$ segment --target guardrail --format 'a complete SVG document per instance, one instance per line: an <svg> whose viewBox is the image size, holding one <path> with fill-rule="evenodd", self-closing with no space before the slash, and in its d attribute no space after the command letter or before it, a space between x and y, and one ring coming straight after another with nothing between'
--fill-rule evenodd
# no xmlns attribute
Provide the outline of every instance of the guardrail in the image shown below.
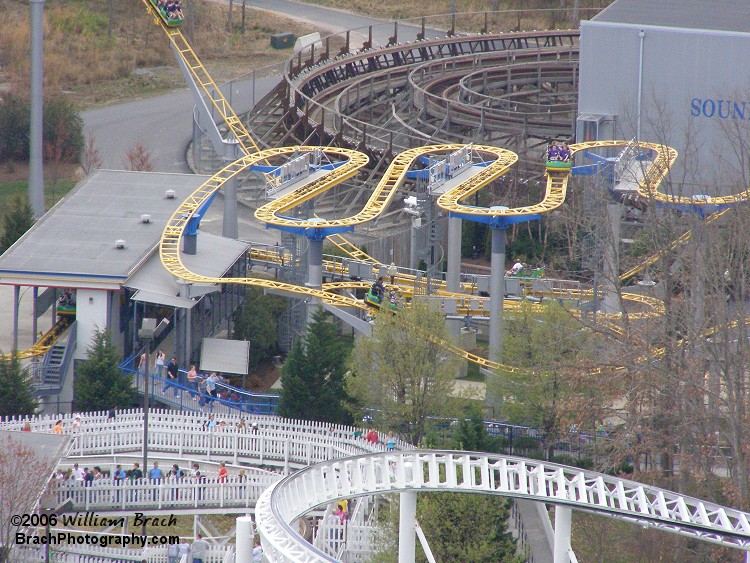
<svg viewBox="0 0 750 563"><path fill-rule="evenodd" d="M279 479L279 475L270 473L266 475L255 475L248 477L236 475L221 479L217 477L192 477L159 479L117 480L110 478L102 478L87 484L83 482L67 480L53 485L51 492L59 505L70 499L73 503L72 511L111 511L116 510L128 512L151 510L171 510L206 508L249 508L254 506L261 493L269 486ZM75 520L71 520L75 526Z"/></svg>
<svg viewBox="0 0 750 563"><path fill-rule="evenodd" d="M286 469L305 466L317 462L360 453L383 451L385 444L371 444L361 437L354 437L355 427L261 416L243 417L237 414L230 414L221 419L210 419L209 415L155 409L149 411L148 452L177 454L180 458L223 459L227 461L280 466ZM139 452L143 449L143 412L139 409L116 412L116 419L110 419L107 412L85 413L77 425L75 420L76 415L60 415L65 433L73 435L74 439L68 458ZM0 429L21 430L25 422L29 422L32 432L52 432L57 416L42 415L35 417L19 417L0 422ZM412 449L411 445L399 440L396 446L401 449ZM244 428L238 428L240 421L244 422Z"/></svg>
<svg viewBox="0 0 750 563"><path fill-rule="evenodd" d="M219 415L227 415L231 413L264 414L275 414L278 403L279 395L271 393L256 393L217 381L215 396L210 396L187 384L187 371L180 369L178 381L168 380L153 373L149 373L149 392L151 399L177 407L182 410L197 412L213 413ZM135 354L125 359L119 366L122 370L133 375L133 386L141 395L144 391L143 377L147 375L134 368ZM199 374L199 380L203 381L206 377Z"/></svg>
<svg viewBox="0 0 750 563"><path fill-rule="evenodd" d="M539 461L492 454L456 451L389 452L321 463L290 475L265 491L257 503L256 517L265 555L274 561L334 561L330 556L306 542L291 524L314 508L340 499L371 494L426 491L464 492L496 495L545 502L562 508L583 510L729 547L747 550L750 546L750 514L655 487L607 475ZM561 548L567 554L570 548L570 512L563 511L556 519L555 554Z"/></svg>

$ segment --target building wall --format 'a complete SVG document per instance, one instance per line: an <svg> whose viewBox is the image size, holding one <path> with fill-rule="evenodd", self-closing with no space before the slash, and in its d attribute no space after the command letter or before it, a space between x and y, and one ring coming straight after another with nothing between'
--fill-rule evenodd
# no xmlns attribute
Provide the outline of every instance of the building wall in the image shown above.
<svg viewBox="0 0 750 563"><path fill-rule="evenodd" d="M76 293L76 317L78 330L77 337L77 345L74 359L85 359L94 334L96 330L104 330L109 328L108 324L109 292L105 290L78 289Z"/></svg>
<svg viewBox="0 0 750 563"><path fill-rule="evenodd" d="M636 136L640 58L640 31L644 30L641 102L641 140L666 143L679 151L681 157L671 176L673 183L685 179L684 194L734 193L739 165L735 150L737 132L750 137L750 95L747 88L750 75L750 34L695 30L589 21L581 24L579 114L616 114L616 136L628 139Z"/></svg>

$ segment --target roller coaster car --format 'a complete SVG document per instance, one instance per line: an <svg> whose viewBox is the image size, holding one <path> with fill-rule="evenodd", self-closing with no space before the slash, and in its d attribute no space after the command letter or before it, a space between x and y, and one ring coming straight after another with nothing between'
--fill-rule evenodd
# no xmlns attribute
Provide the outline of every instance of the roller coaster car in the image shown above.
<svg viewBox="0 0 750 563"><path fill-rule="evenodd" d="M523 268L515 273L511 273L509 277L526 278L545 278L545 272L544 268Z"/></svg>
<svg viewBox="0 0 750 563"><path fill-rule="evenodd" d="M367 305L375 308L380 309L382 305L381 300L378 296L373 293L370 288L365 296L364 301ZM394 312L399 310L397 305L389 301L387 304L389 309Z"/></svg>
<svg viewBox="0 0 750 563"><path fill-rule="evenodd" d="M65 316L69 315L74 317L76 314L76 307L75 303L71 304L62 305L58 303L56 310L58 315Z"/></svg>
<svg viewBox="0 0 750 563"><path fill-rule="evenodd" d="M572 168L572 163L570 160L566 161L557 160L553 161L548 160L546 163L546 167L547 171L568 171Z"/></svg>
<svg viewBox="0 0 750 563"><path fill-rule="evenodd" d="M67 315L72 316L76 316L76 303L75 294L70 290L64 290L57 302L56 307L57 314L63 316Z"/></svg>
<svg viewBox="0 0 750 563"><path fill-rule="evenodd" d="M151 0L152 5L153 4L155 12L159 14L165 25L169 27L178 27L184 21L184 17L174 17L170 18L168 13L163 3L161 7L158 0Z"/></svg>

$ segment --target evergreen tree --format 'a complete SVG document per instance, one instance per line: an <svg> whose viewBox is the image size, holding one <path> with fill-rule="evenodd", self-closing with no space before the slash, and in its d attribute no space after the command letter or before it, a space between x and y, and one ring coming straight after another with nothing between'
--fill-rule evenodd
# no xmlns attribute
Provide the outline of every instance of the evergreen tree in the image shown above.
<svg viewBox="0 0 750 563"><path fill-rule="evenodd" d="M0 417L19 415L33 415L39 403L34 395L30 382L28 370L23 368L18 357L15 353L11 355L0 354Z"/></svg>
<svg viewBox="0 0 750 563"><path fill-rule="evenodd" d="M258 287L247 287L246 300L242 308L235 313L233 321L234 326L232 338L236 340L245 340L250 342L250 368L252 369L264 362L271 359L278 351L278 319L284 311L286 306L286 299L273 295L264 295L262 289Z"/></svg>
<svg viewBox="0 0 750 563"><path fill-rule="evenodd" d="M307 384L309 378L306 368L304 345L301 340L296 340L284 364L281 377L282 385L277 411L280 416L290 418L301 418L306 419L309 412L308 407L310 400L310 391Z"/></svg>
<svg viewBox="0 0 750 563"><path fill-rule="evenodd" d="M74 387L75 395L75 409L81 411L95 411L106 410L116 407L127 407L136 401L136 392L133 386L132 375L124 372L119 367L121 354L112 342L110 332L97 330L87 353L87 359L83 361L77 369Z"/></svg>
<svg viewBox="0 0 750 563"><path fill-rule="evenodd" d="M11 207L6 212L3 218L3 232L0 238L0 254L4 253L7 249L15 243L25 232L29 230L34 223L33 211L26 196L17 195L13 198Z"/></svg>
<svg viewBox="0 0 750 563"><path fill-rule="evenodd" d="M286 361L282 373L282 390L279 402L278 412L280 416L335 423L348 424L353 420L346 407L349 399L344 386L344 376L350 349L346 340L341 334L337 326L329 321L329 315L319 308L313 316L304 345L298 341Z"/></svg>
<svg viewBox="0 0 750 563"><path fill-rule="evenodd" d="M440 554L440 561L486 561L519 563L521 559L516 556L516 543L508 529L509 501L501 497L461 493L428 493L419 495L417 510L419 522L430 542L432 552ZM419 557L417 561L425 561L426 558Z"/></svg>
<svg viewBox="0 0 750 563"><path fill-rule="evenodd" d="M489 452L493 451L493 438L487 433L482 414L475 408L468 418L462 418L455 427L453 435L454 448L458 450L479 451L485 451Z"/></svg>

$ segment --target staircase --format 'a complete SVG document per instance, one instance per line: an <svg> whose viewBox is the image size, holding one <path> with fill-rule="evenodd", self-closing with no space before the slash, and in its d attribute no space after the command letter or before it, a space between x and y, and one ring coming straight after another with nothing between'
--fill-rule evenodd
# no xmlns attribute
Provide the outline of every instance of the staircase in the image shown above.
<svg viewBox="0 0 750 563"><path fill-rule="evenodd" d="M76 323L74 322L63 335L61 335L50 349L44 356L42 363L35 376L34 380L35 394L39 396L56 395L61 391L64 381L76 344Z"/></svg>

